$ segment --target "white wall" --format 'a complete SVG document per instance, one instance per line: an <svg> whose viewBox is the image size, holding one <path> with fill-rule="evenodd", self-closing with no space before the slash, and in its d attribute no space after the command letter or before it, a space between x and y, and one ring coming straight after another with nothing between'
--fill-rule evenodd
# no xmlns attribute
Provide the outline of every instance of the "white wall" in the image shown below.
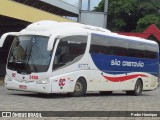
<svg viewBox="0 0 160 120"><path fill-rule="evenodd" d="M104 27L104 22L105 16L103 12L93 12L83 11L81 12L80 23L81 23L85 24L90 25L101 27Z"/></svg>

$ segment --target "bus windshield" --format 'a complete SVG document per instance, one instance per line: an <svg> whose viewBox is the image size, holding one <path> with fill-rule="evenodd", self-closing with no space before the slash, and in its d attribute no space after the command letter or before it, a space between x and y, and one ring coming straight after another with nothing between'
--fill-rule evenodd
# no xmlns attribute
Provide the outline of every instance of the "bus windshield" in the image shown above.
<svg viewBox="0 0 160 120"><path fill-rule="evenodd" d="M51 58L51 51L47 51L47 48L49 37L39 36L29 35L25 35L27 36L19 36L14 38L11 49L9 55L8 59L8 63L7 67L8 69L17 71L19 73L23 73L30 74L33 72L47 72L48 69L50 64Z"/></svg>

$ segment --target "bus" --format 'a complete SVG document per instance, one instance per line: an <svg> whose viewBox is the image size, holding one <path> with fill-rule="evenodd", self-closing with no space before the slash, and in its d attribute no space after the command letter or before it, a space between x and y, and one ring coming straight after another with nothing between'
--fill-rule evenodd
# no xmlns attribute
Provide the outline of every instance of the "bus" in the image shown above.
<svg viewBox="0 0 160 120"><path fill-rule="evenodd" d="M37 22L31 24L19 32L11 32L3 34L0 41L1 48L8 35L9 36L13 36L13 40L8 57L6 68L5 83L5 87L10 90L14 90L27 91L39 93L68 93L72 96L78 97L79 96L84 96L88 92L99 92L102 94L110 94L114 91L122 91L127 93L125 94L136 95L141 95L143 91L148 91L155 90L158 84L159 62L159 47L156 42L136 37L126 36L115 33L103 28L88 25L84 25L79 23L63 22L46 20Z"/></svg>

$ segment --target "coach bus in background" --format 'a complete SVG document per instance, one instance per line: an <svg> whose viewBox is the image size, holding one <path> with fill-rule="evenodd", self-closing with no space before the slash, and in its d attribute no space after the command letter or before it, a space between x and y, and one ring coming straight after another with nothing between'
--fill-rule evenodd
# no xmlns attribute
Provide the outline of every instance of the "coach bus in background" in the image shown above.
<svg viewBox="0 0 160 120"><path fill-rule="evenodd" d="M102 28L76 23L49 21L48 20L34 23L28 26L20 32L9 32L2 35L0 42L1 48L7 36L15 36L9 53L6 69L5 84L6 89L14 90L29 91L40 93L68 93L73 96L84 96L89 91L98 91L103 94L108 94L118 90L124 91L128 94L139 95L144 91L155 90L158 84L159 62L159 47L156 42L136 37L123 36Z"/></svg>

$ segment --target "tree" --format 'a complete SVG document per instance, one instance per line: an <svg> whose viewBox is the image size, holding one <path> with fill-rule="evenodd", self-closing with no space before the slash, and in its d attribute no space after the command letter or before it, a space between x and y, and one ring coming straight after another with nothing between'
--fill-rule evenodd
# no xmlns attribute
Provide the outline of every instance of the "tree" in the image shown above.
<svg viewBox="0 0 160 120"><path fill-rule="evenodd" d="M150 24L154 24L158 27L160 28L160 18L158 14L158 10L160 10L160 0L109 0L108 19L108 29L110 29L112 31L123 31L125 32L136 31L140 32L147 28ZM94 8L94 11L104 11L104 0L102 0L97 7Z"/></svg>
<svg viewBox="0 0 160 120"><path fill-rule="evenodd" d="M154 24L158 27L160 28L160 17L159 19L156 15L152 14L148 14L150 15L145 15L144 17L139 19L137 23L136 29L137 33L139 30L140 32L145 30L143 29L146 29L149 25Z"/></svg>

